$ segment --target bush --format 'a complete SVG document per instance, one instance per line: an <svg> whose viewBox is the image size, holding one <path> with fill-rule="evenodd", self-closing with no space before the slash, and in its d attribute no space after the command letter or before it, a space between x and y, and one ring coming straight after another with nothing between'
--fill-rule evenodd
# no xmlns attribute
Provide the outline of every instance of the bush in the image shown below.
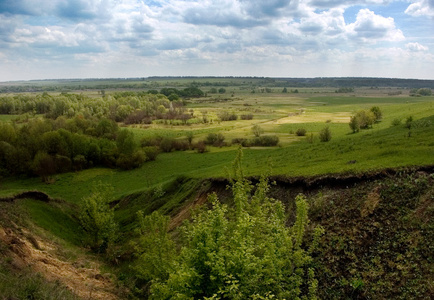
<svg viewBox="0 0 434 300"><path fill-rule="evenodd" d="M411 116L407 117L407 118L405 122L405 127L409 129L411 129L413 121L413 117Z"/></svg>
<svg viewBox="0 0 434 300"><path fill-rule="evenodd" d="M159 145L161 151L164 152L170 152L175 149L174 145L175 141L173 138L170 138L166 137L162 139Z"/></svg>
<svg viewBox="0 0 434 300"><path fill-rule="evenodd" d="M278 136L274 135L265 135L263 136L257 137L251 140L250 141L251 145L254 146L275 146L279 143L279 139Z"/></svg>
<svg viewBox="0 0 434 300"><path fill-rule="evenodd" d="M421 88L417 90L417 94L423 96L431 96L432 94L432 90L429 88Z"/></svg>
<svg viewBox="0 0 434 300"><path fill-rule="evenodd" d="M242 172L236 168L240 163L236 161L234 169L235 180L231 182L235 205L228 206L219 202L215 193L209 197L213 209L204 209L193 216L191 222L186 222L183 229L178 253L167 232L169 220L155 213L149 217L148 228L145 232L145 246L155 240L161 247L150 246L140 269L145 270L141 275L151 282L150 295L152 299L302 299L315 299L318 282L315 277L311 254L317 247L324 230L320 227L313 228L313 239L306 239L308 222L308 203L304 196L300 195L295 199L296 215L294 224L288 228L284 204L267 197L269 186L268 181L262 178L256 187L241 176ZM303 241L307 243L305 247Z"/></svg>
<svg viewBox="0 0 434 300"><path fill-rule="evenodd" d="M116 162L117 167L118 167L125 170L129 170L140 167L147 159L145 152L142 150L138 150L136 151L130 155L122 154L120 154Z"/></svg>
<svg viewBox="0 0 434 300"><path fill-rule="evenodd" d="M321 142L327 142L331 140L332 136L331 131L329 127L330 126L325 126L319 133L319 138Z"/></svg>
<svg viewBox="0 0 434 300"><path fill-rule="evenodd" d="M375 107L371 107L370 111L374 114L375 118L375 122L377 122L381 121L382 117L382 112L378 106L373 106Z"/></svg>
<svg viewBox="0 0 434 300"><path fill-rule="evenodd" d="M372 126L376 120L376 116L373 111L360 110L362 111L358 111L355 115L351 117L349 125L353 132L358 132L360 128L361 129L365 129L368 128ZM377 111L377 113L381 118L381 111Z"/></svg>
<svg viewBox="0 0 434 300"><path fill-rule="evenodd" d="M105 252L106 250L114 240L116 236L117 226L114 220L114 209L110 207L109 203L111 202L114 189L106 184L99 183L93 186L92 193L88 196L83 198L80 205L81 210L80 212L79 219L82 226L88 235L88 243L93 250L97 252Z"/></svg>
<svg viewBox="0 0 434 300"><path fill-rule="evenodd" d="M143 149L142 149L146 156L148 160L153 161L155 160L159 153L159 151L158 147L154 146L146 146L148 147L143 147Z"/></svg>
<svg viewBox="0 0 434 300"><path fill-rule="evenodd" d="M212 145L218 147L219 147L223 146L225 137L221 133L215 134L217 133L210 133L206 138L205 143L208 145Z"/></svg>
<svg viewBox="0 0 434 300"><path fill-rule="evenodd" d="M310 142L311 144L314 143L315 139L315 137L313 133L310 133L306 138L309 144Z"/></svg>
<svg viewBox="0 0 434 300"><path fill-rule="evenodd" d="M252 120L253 118L253 114L249 113L250 114L243 114L239 117L243 120Z"/></svg>
<svg viewBox="0 0 434 300"><path fill-rule="evenodd" d="M144 147L155 146L159 146L162 139L161 137L146 137L141 140L141 146Z"/></svg>
<svg viewBox="0 0 434 300"><path fill-rule="evenodd" d="M400 126L402 123L401 119L397 118L396 118L392 121L391 125L394 126Z"/></svg>
<svg viewBox="0 0 434 300"><path fill-rule="evenodd" d="M255 137L260 137L260 135L264 133L264 131L258 124L254 124L256 125L253 125L251 129L253 134L254 134Z"/></svg>
<svg viewBox="0 0 434 300"><path fill-rule="evenodd" d="M194 147L197 151L199 153L203 153L208 152L207 146L205 142L206 141L198 141L194 146Z"/></svg>
<svg viewBox="0 0 434 300"><path fill-rule="evenodd" d="M305 136L306 134L306 129L302 128L300 128L296 130L296 135L299 136Z"/></svg>
<svg viewBox="0 0 434 300"><path fill-rule="evenodd" d="M227 111L223 111L225 112L222 112L218 115L220 120L223 121L230 121L237 120L238 118L238 117L234 112L230 113Z"/></svg>
<svg viewBox="0 0 434 300"><path fill-rule="evenodd" d="M233 139L232 139L231 143L234 144L241 144L245 141L247 140L244 138L235 138Z"/></svg>

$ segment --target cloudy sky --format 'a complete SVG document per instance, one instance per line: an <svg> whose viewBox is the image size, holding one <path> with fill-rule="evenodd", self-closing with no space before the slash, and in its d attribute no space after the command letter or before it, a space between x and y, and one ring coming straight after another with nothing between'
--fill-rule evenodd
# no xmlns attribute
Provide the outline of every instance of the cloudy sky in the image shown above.
<svg viewBox="0 0 434 300"><path fill-rule="evenodd" d="M168 76L240 76L307 77L353 76L434 79L434 0L176 0L0 0L0 81L59 78L94 78Z"/></svg>

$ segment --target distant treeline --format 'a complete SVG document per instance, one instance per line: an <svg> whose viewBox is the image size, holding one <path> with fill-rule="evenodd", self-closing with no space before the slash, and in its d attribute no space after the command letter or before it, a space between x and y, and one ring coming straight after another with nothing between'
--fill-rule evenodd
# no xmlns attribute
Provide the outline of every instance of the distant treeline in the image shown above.
<svg viewBox="0 0 434 300"><path fill-rule="evenodd" d="M46 118L55 119L62 116L70 118L78 115L82 115L86 118L93 117L110 119L117 122L124 122L128 124L137 124L144 123L148 124L157 119L168 119L172 120L176 119L186 121L191 118L191 113L187 112L183 102L178 95L192 95L203 92L196 88L188 88L190 89L179 90L173 89L161 91L139 92L125 91L103 96L100 98L89 97L82 94L73 94L63 93L59 95L51 95L47 93L37 94L18 94L11 96L0 96L0 114L11 114L15 115L27 113L30 114L43 114ZM161 93L169 94L167 96Z"/></svg>
<svg viewBox="0 0 434 300"><path fill-rule="evenodd" d="M105 79L86 79L39 81L29 81L5 83L0 86L0 93L39 92L55 92L79 90L131 89L151 89L176 86L193 87L208 87L249 86L281 87L374 87L425 88L434 89L434 80L405 79L391 78L348 77L329 77L307 78L279 78L257 77L148 77L149 78Z"/></svg>

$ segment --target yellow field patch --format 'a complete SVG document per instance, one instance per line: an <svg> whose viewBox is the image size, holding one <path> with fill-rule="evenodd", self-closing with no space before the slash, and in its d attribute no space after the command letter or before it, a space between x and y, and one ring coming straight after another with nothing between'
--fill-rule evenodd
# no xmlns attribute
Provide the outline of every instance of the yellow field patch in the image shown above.
<svg viewBox="0 0 434 300"><path fill-rule="evenodd" d="M288 115L287 117L281 118L277 120L271 121L272 124L284 124L295 123L293 124L300 123L324 122L329 120L333 123L348 123L350 120L351 113L349 112L327 113L323 113L317 112L313 114L308 113L304 113L295 115Z"/></svg>

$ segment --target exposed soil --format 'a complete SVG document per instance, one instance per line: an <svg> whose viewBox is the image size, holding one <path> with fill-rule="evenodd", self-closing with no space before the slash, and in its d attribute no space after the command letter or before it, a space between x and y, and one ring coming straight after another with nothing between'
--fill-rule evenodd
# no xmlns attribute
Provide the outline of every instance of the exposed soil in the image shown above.
<svg viewBox="0 0 434 300"><path fill-rule="evenodd" d="M58 246L52 242L34 235L24 228L16 226L9 228L4 228L0 226L0 243L6 246L6 250L1 253L8 258L9 264L11 269L17 271L25 270L30 267L32 271L38 272L42 275L49 281L57 281L61 283L79 297L85 299L106 299L110 300L121 299L117 294L118 290L110 275L106 274L101 274L98 264L94 262L90 263L77 261L72 263L64 260L55 254Z"/></svg>

